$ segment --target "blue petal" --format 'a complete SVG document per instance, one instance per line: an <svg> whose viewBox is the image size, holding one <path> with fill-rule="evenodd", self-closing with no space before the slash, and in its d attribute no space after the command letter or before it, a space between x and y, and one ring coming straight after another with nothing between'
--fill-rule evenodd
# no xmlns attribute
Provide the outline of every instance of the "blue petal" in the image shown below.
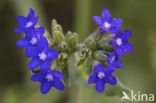
<svg viewBox="0 0 156 103"><path fill-rule="evenodd" d="M33 38L31 37L34 36L34 32L33 28L28 28L24 30L25 36L29 38Z"/></svg>
<svg viewBox="0 0 156 103"><path fill-rule="evenodd" d="M25 38L18 40L16 43L16 45L20 48L24 48L30 45L29 40L26 38Z"/></svg>
<svg viewBox="0 0 156 103"><path fill-rule="evenodd" d="M118 27L116 28L114 34L115 32L115 37L118 38L116 37L121 37L122 33L121 27Z"/></svg>
<svg viewBox="0 0 156 103"><path fill-rule="evenodd" d="M41 27L37 28L37 30L35 32L38 38L41 38L43 35L45 31L44 27Z"/></svg>
<svg viewBox="0 0 156 103"><path fill-rule="evenodd" d="M104 69L103 65L101 64L96 64L94 67L94 72L97 72Z"/></svg>
<svg viewBox="0 0 156 103"><path fill-rule="evenodd" d="M37 57L40 51L39 51L37 47L31 46L30 46L26 48L26 57Z"/></svg>
<svg viewBox="0 0 156 103"><path fill-rule="evenodd" d="M25 26L27 22L27 18L26 18L23 16L18 16L17 18L17 22L20 26L24 27Z"/></svg>
<svg viewBox="0 0 156 103"><path fill-rule="evenodd" d="M111 23L111 27L114 27L122 25L123 21L123 20L119 18L114 18L116 19L113 19Z"/></svg>
<svg viewBox="0 0 156 103"><path fill-rule="evenodd" d="M102 92L104 91L105 86L105 82L102 80L97 80L96 85L96 90L101 93Z"/></svg>
<svg viewBox="0 0 156 103"><path fill-rule="evenodd" d="M45 75L42 73L38 73L36 74L35 74L31 76L31 80L34 81L38 82L43 80Z"/></svg>
<svg viewBox="0 0 156 103"><path fill-rule="evenodd" d="M122 68L123 66L123 64L121 60L119 59L118 59L113 62L113 66L115 66L117 68Z"/></svg>
<svg viewBox="0 0 156 103"><path fill-rule="evenodd" d="M111 73L117 70L116 69L114 66L108 66L104 68L105 70L104 69L105 73Z"/></svg>
<svg viewBox="0 0 156 103"><path fill-rule="evenodd" d="M23 28L19 27L20 28L14 29L14 33L15 32L18 34L23 32Z"/></svg>
<svg viewBox="0 0 156 103"><path fill-rule="evenodd" d="M51 66L51 62L49 61L44 61L40 66L41 69L46 69L50 67Z"/></svg>
<svg viewBox="0 0 156 103"><path fill-rule="evenodd" d="M125 30L122 36L122 39L126 41L128 41L132 34L130 30Z"/></svg>
<svg viewBox="0 0 156 103"><path fill-rule="evenodd" d="M48 48L49 47L47 39L44 37L42 37L38 43L38 47L44 49L44 48Z"/></svg>
<svg viewBox="0 0 156 103"><path fill-rule="evenodd" d="M56 78L60 79L64 78L64 74L58 71L55 71L53 72Z"/></svg>
<svg viewBox="0 0 156 103"><path fill-rule="evenodd" d="M61 91L64 90L64 86L62 82L58 79L55 79L54 82L53 86L57 89Z"/></svg>
<svg viewBox="0 0 156 103"><path fill-rule="evenodd" d="M42 73L48 74L46 73L52 73L53 71L49 68L45 68L47 69L42 69Z"/></svg>
<svg viewBox="0 0 156 103"><path fill-rule="evenodd" d="M28 17L29 19L34 18L35 14L32 8L29 9L29 13Z"/></svg>
<svg viewBox="0 0 156 103"><path fill-rule="evenodd" d="M93 16L93 20L99 25L102 25L101 17L97 16Z"/></svg>
<svg viewBox="0 0 156 103"><path fill-rule="evenodd" d="M96 81L96 74L94 72L94 74L90 76L88 80L88 84L95 83Z"/></svg>
<svg viewBox="0 0 156 103"><path fill-rule="evenodd" d="M104 9L102 12L102 16L106 21L112 18L110 13L109 9Z"/></svg>
<svg viewBox="0 0 156 103"><path fill-rule="evenodd" d="M47 94L51 88L52 87L52 83L50 82L44 81L42 82L41 83L41 93L43 94Z"/></svg>
<svg viewBox="0 0 156 103"><path fill-rule="evenodd" d="M33 70L39 66L41 62L38 58L31 58L33 59L29 62L28 67L29 69Z"/></svg>
<svg viewBox="0 0 156 103"><path fill-rule="evenodd" d="M115 55L116 58L115 52L112 52L112 54L111 52L107 58L107 61L110 65L112 63L112 59Z"/></svg>
<svg viewBox="0 0 156 103"><path fill-rule="evenodd" d="M119 57L120 56L124 56L125 52L124 54L124 49L120 47L116 47L116 51Z"/></svg>
<svg viewBox="0 0 156 103"><path fill-rule="evenodd" d="M109 32L116 33L117 29L117 27L112 27Z"/></svg>
<svg viewBox="0 0 156 103"><path fill-rule="evenodd" d="M34 26L38 21L39 16L34 17L32 20Z"/></svg>
<svg viewBox="0 0 156 103"><path fill-rule="evenodd" d="M107 79L106 77L106 82L112 85L115 85L117 82L117 80L114 76L110 75Z"/></svg>
<svg viewBox="0 0 156 103"><path fill-rule="evenodd" d="M129 43L126 43L124 46L125 50L128 52L130 52L134 50L133 46Z"/></svg>
<svg viewBox="0 0 156 103"><path fill-rule="evenodd" d="M48 54L48 56L49 60L53 60L57 58L58 56L58 51L54 49L51 49Z"/></svg>

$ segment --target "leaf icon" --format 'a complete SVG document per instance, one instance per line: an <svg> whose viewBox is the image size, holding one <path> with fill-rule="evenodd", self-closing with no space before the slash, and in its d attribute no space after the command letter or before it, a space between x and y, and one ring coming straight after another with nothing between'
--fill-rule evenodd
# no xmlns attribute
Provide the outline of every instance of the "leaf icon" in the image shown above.
<svg viewBox="0 0 156 103"><path fill-rule="evenodd" d="M123 98L122 96L121 100L122 102L125 98L126 99L130 101L130 98L129 98L127 93L125 91L121 92L123 93Z"/></svg>

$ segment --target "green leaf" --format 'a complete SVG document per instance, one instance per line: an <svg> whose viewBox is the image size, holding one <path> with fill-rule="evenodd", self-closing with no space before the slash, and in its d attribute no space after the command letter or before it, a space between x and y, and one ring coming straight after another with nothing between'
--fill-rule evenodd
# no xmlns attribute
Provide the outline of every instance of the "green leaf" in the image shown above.
<svg viewBox="0 0 156 103"><path fill-rule="evenodd" d="M93 60L90 56L88 59L87 57L87 63L86 64L87 70L87 74L90 75L91 75L92 71L93 64Z"/></svg>
<svg viewBox="0 0 156 103"><path fill-rule="evenodd" d="M79 60L79 61L76 66L79 66L83 64L85 60L86 59L83 59Z"/></svg>

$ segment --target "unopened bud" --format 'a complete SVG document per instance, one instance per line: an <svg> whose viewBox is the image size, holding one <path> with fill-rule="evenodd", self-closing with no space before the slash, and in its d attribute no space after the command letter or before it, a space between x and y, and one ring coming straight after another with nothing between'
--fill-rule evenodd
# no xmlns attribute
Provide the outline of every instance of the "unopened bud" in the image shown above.
<svg viewBox="0 0 156 103"><path fill-rule="evenodd" d="M73 33L69 31L67 34L66 39L67 44L69 48L74 49L76 48L78 40L78 35L75 33Z"/></svg>
<svg viewBox="0 0 156 103"><path fill-rule="evenodd" d="M58 25L55 25L53 32L53 38L56 44L58 44L63 41L64 36L62 30L61 26L57 24Z"/></svg>
<svg viewBox="0 0 156 103"><path fill-rule="evenodd" d="M114 49L112 45L111 44L112 39L114 35L113 33L105 33L107 34L103 34L103 36L97 41L97 45L99 49L107 51L113 51Z"/></svg>
<svg viewBox="0 0 156 103"><path fill-rule="evenodd" d="M99 51L96 51L94 55L95 55L96 60L100 61L101 62L105 62L107 58L107 56L106 52L105 52L101 50L97 50Z"/></svg>
<svg viewBox="0 0 156 103"><path fill-rule="evenodd" d="M86 43L87 47L88 47L93 50L97 49L96 48L96 43L94 39L95 38L90 37Z"/></svg>

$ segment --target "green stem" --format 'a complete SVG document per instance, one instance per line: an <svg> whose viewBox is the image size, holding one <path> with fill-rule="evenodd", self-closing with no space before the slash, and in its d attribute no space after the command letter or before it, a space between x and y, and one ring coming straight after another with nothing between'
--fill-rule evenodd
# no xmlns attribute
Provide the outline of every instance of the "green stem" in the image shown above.
<svg viewBox="0 0 156 103"><path fill-rule="evenodd" d="M74 53L73 53L71 54L70 54L68 62L69 68L68 66L69 75L70 87L69 98L70 96L68 103L73 103L75 99L74 100L75 95L74 97L75 93L75 90L76 92L75 87L76 86L74 81L75 79L75 74L76 70L75 65Z"/></svg>
<svg viewBox="0 0 156 103"><path fill-rule="evenodd" d="M76 62L75 64L76 60L75 55L77 55L73 53L69 55L69 59L68 63L69 67L68 68L69 74L70 88L69 95L69 99L68 103L80 103L81 100L82 102L82 94L83 90L82 90L81 86L79 86L76 82L75 84L76 80L76 70L77 68L75 66Z"/></svg>

